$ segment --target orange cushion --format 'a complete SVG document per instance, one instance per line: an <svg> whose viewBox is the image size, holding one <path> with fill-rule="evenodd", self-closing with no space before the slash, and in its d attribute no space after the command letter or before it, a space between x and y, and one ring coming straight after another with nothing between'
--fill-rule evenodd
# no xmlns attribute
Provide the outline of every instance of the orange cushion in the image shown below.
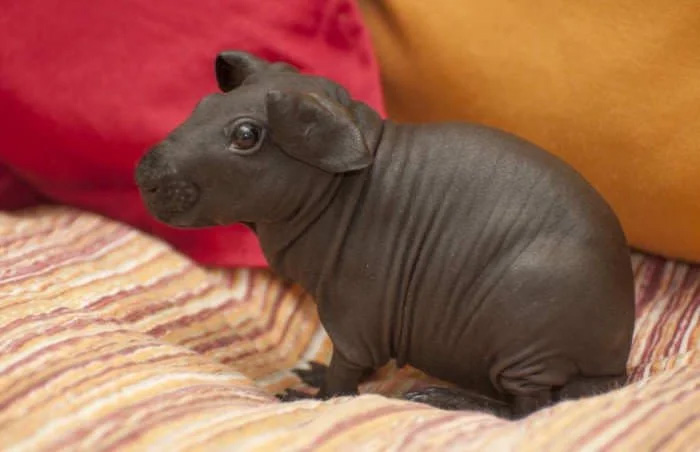
<svg viewBox="0 0 700 452"><path fill-rule="evenodd" d="M398 120L421 121L456 119L480 122L499 127L522 136L555 153L578 169L609 201L621 219L632 246L671 257L700 261L700 1L667 2L663 0L615 0L603 2L578 2L510 0L362 0L362 7L373 37L383 73L389 115Z"/></svg>

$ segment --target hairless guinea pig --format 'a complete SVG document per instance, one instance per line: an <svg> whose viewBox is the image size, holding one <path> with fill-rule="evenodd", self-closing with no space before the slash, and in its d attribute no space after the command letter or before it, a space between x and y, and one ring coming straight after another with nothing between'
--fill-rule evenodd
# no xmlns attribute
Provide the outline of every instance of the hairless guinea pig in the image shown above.
<svg viewBox="0 0 700 452"><path fill-rule="evenodd" d="M335 347L317 398L357 394L358 382L394 357L400 367L406 363L457 386L453 389L429 388L407 394L406 398L444 408L486 410L505 417L520 417L558 400L600 393L624 383L633 328L634 314L633 280L628 249L619 222L605 201L578 173L557 158L519 138L488 127L463 123L407 125L386 121L365 104L353 100L341 86L323 78L301 74L285 63L270 63L243 52L223 52L216 57L216 76L222 93L205 96L188 119L141 159L135 175L148 209L161 221L179 227L200 227L243 222L253 229L273 270L298 283L315 297L321 320ZM286 400L301 396L289 391Z"/></svg>

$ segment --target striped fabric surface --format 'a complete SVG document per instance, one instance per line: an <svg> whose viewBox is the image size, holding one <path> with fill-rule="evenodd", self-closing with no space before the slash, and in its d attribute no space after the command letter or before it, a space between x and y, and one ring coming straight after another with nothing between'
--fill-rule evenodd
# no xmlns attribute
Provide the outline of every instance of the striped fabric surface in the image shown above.
<svg viewBox="0 0 700 452"><path fill-rule="evenodd" d="M638 294L638 321L629 367L631 384L613 392L583 400L565 402L514 423L480 413L442 411L395 398L403 392L430 382L414 369L386 367L361 387L361 397L281 404L271 394L301 384L290 370L312 360L327 362L331 346L318 321L312 300L296 287L280 281L266 271L241 269L230 271L203 269L158 241L125 226L88 214L64 208L45 208L17 213L0 213L0 451L113 450L207 450L480 450L700 450L700 267L637 254L633 258Z"/></svg>

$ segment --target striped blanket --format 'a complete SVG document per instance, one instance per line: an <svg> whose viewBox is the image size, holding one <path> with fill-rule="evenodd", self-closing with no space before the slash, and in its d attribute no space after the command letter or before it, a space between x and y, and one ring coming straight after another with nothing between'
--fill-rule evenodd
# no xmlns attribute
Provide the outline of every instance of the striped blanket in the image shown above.
<svg viewBox="0 0 700 452"><path fill-rule="evenodd" d="M534 450L700 450L700 267L637 254L633 258L637 292L637 324L632 354L629 361L630 384L613 392L588 399L562 403L514 423L481 413L443 411L397 399L401 393L430 382L415 369L387 366L361 387L361 397L280 404L272 395L288 387L304 388L291 369L303 367L307 361L328 361L331 348L308 295L262 270L202 269L164 244L126 226L93 215L63 208L43 208L16 213L0 213L0 449L4 451L253 450Z"/></svg>

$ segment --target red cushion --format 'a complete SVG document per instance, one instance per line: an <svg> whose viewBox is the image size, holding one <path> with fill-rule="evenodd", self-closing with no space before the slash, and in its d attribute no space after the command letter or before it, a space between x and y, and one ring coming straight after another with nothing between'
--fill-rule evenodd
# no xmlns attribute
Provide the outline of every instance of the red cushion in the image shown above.
<svg viewBox="0 0 700 452"><path fill-rule="evenodd" d="M232 3L215 0L165 0L96 2L92 0L27 0L4 3L0 21L0 119L0 160L6 180L10 180L7 169L50 200L88 209L132 224L164 238L202 263L218 265L261 265L265 263L254 235L242 226L187 231L174 229L156 222L145 211L133 181L134 164L144 152L188 116L199 97L216 90L212 62L218 50L245 49L266 58L290 62L305 71L326 76L344 84L353 95L383 112L378 72L367 34L353 0L238 0ZM7 188L0 197L0 209L27 203L27 191L13 188L9 196Z"/></svg>

